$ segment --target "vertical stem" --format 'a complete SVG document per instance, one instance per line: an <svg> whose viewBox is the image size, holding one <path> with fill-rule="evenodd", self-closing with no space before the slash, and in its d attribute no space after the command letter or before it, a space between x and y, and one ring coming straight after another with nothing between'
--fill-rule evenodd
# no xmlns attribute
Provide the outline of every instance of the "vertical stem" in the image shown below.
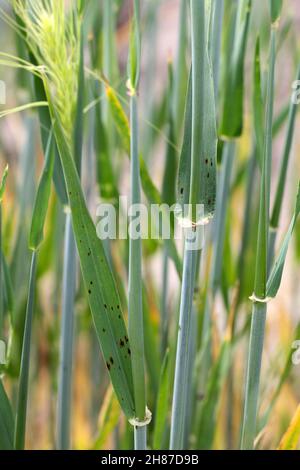
<svg viewBox="0 0 300 470"><path fill-rule="evenodd" d="M197 291L198 283L197 279L199 275L199 268L201 261L201 256L202 252L199 250L196 268L196 283L195 281L193 300L191 318L190 335L189 339L190 349L188 369L187 390L187 406L185 427L184 436L184 447L188 449L189 442L189 438L191 434L195 405L195 397L197 394L197 385L194 376L194 368L197 349L198 325L198 302L199 296Z"/></svg>
<svg viewBox="0 0 300 470"><path fill-rule="evenodd" d="M72 226L71 215L69 212L66 217L65 236L65 242L64 251L65 255L63 273L62 313L62 320L60 350L61 351L59 371L58 394L57 439L57 448L61 450L69 449L70 445L71 398L72 375L73 359L73 344L74 322L74 303L76 284L76 248Z"/></svg>
<svg viewBox="0 0 300 470"><path fill-rule="evenodd" d="M184 433L187 420L187 407L188 389L189 363L191 348L189 343L190 335L192 309L197 267L199 256L199 250L190 249L188 237L185 241L179 323L176 358L173 396L170 447L173 450L182 450L184 443ZM206 45L205 28L205 0L190 0L191 22L192 66L192 129L190 186L189 199L191 225L198 221L197 207L200 199L200 190L199 183L203 169L203 162L204 156L203 152L204 122L204 103L205 73L204 66Z"/></svg>
<svg viewBox="0 0 300 470"><path fill-rule="evenodd" d="M258 398L260 378L260 374L267 308L266 301L266 288L268 272L268 238L271 178L272 154L272 131L274 88L275 54L275 45L276 35L274 27L272 25L271 32L270 63L269 67L267 93L265 123L265 134L262 175L261 177L260 200L259 218L254 289L251 330L250 335L246 384L244 412L242 430L241 449L252 449L254 445L258 404Z"/></svg>
<svg viewBox="0 0 300 470"><path fill-rule="evenodd" d="M194 250L189 249L189 244L186 240L184 255L182 285L181 291L180 314L179 320L175 372L172 411L170 447L171 450L183 450L184 432L186 422L187 402L189 362L189 358L190 350L189 346L190 330L193 300L198 252Z"/></svg>
<svg viewBox="0 0 300 470"><path fill-rule="evenodd" d="M132 350L131 353L134 389L136 413L136 418L141 421L145 420L146 410L145 370L144 361L144 343L143 320L142 291L142 250L141 237L135 238L130 233L129 246L129 336ZM138 122L137 97L134 91L131 97L130 102L131 149L131 205L140 204L141 199L140 190L140 177L138 147ZM135 449L146 449L146 427L135 427Z"/></svg>
<svg viewBox="0 0 300 470"><path fill-rule="evenodd" d="M134 442L135 450L146 450L147 448L147 426L144 426L140 427L135 427L134 430Z"/></svg>
<svg viewBox="0 0 300 470"><path fill-rule="evenodd" d="M261 366L263 346L265 329L266 315L267 308L265 303L254 303L253 306L250 339L248 360L246 386L245 404L244 411L242 432L241 441L241 450L249 450L253 449L254 441L256 434L256 425L258 402L259 387Z"/></svg>
<svg viewBox="0 0 300 470"><path fill-rule="evenodd" d="M27 301L24 333L22 349L20 373L16 420L15 427L15 449L19 450L23 450L25 445L26 421L28 394L29 370L31 344L32 326L33 320L34 300L36 273L36 264L37 254L35 250L32 254L29 282L29 289Z"/></svg>

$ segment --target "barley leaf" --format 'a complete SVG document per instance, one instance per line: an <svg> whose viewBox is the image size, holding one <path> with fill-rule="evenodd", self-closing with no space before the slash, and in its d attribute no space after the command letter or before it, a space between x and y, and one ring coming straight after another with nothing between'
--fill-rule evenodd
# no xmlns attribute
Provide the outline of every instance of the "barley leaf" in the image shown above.
<svg viewBox="0 0 300 470"><path fill-rule="evenodd" d="M204 97L203 112L205 112L205 117L203 127L203 138L199 152L199 157L202 163L202 169L197 172L198 183L194 185L201 187L197 202L204 205L204 217L211 217L214 213L215 209L216 191L216 167L217 145L216 120L216 113L214 95L214 86L208 53L206 47L204 61ZM177 186L178 202L182 205L188 203L190 197L189 190L192 177L191 158L191 154L192 148L191 144L192 140L192 68L191 68L187 92L184 123L184 134L179 165Z"/></svg>
<svg viewBox="0 0 300 470"><path fill-rule="evenodd" d="M271 15L271 19L272 23L274 23L278 21L280 17L282 8L282 0L269 0L270 6Z"/></svg>
<svg viewBox="0 0 300 470"><path fill-rule="evenodd" d="M290 103L288 115L288 120L286 136L284 148L281 165L280 172L277 185L276 192L272 214L270 222L270 225L273 229L278 227L281 210L283 199L284 189L285 189L288 166L290 157L293 140L296 118L297 108L297 104L291 101ZM300 80L300 66L299 64L297 74L297 80Z"/></svg>
<svg viewBox="0 0 300 470"><path fill-rule="evenodd" d="M243 128L243 111L244 89L244 64L247 41L251 8L252 3L251 0L241 0L238 4L239 9L236 20L235 35L235 39L233 45L233 50L228 47L228 68L225 79L224 100L223 110L220 128L220 135L229 138L237 137L241 135Z"/></svg>
<svg viewBox="0 0 300 470"><path fill-rule="evenodd" d="M164 449L164 439L168 417L169 396L170 390L170 377L169 370L170 366L169 355L169 351L167 350L161 367L159 387L158 390L156 407L155 420L154 432L153 439L153 448L157 450Z"/></svg>
<svg viewBox="0 0 300 470"><path fill-rule="evenodd" d="M126 153L130 156L130 129L128 119L118 98L116 94L110 86L106 86L106 94L107 98L113 118L116 127L123 144Z"/></svg>
<svg viewBox="0 0 300 470"><path fill-rule="evenodd" d="M180 205L188 204L189 200L190 167L191 151L191 137L192 139L191 130L192 108L192 77L190 72L188 83L188 87L186 95L185 111L184 116L184 130L183 139L180 158L178 171L177 188L177 200Z"/></svg>
<svg viewBox="0 0 300 470"><path fill-rule="evenodd" d="M58 154L56 144L54 147L55 156L55 160L53 174L53 178L55 186L56 191L63 205L66 205L68 200L65 185L61 163L60 159ZM49 133L51 132L51 121L49 113L49 109L46 107L39 107L38 112L40 123L41 137L44 154L45 156L49 137ZM35 75L33 80L34 86L34 92L37 100L42 101L46 100L46 96L43 81ZM33 55L29 55L35 65L36 61Z"/></svg>
<svg viewBox="0 0 300 470"><path fill-rule="evenodd" d="M175 202L175 189L177 169L177 153L173 145L174 140L175 142L174 122L172 110L173 84L173 76L172 63L170 62L168 67L169 75L169 83L168 106L168 138L163 178L162 189L161 193L163 202L169 204L171 207Z"/></svg>
<svg viewBox="0 0 300 470"><path fill-rule="evenodd" d="M205 398L201 406L201 412L199 421L198 448L201 449L210 449L212 445L216 427L216 416L221 394L222 387L224 383L224 380L227 374L230 362L230 350L231 346L229 340L225 339L220 351L218 358L213 366L210 375Z"/></svg>
<svg viewBox="0 0 300 470"><path fill-rule="evenodd" d="M280 249L278 256L267 283L267 297L275 297L279 289L281 282L284 266L289 244L300 212L300 186L299 184L297 199L294 214L288 230L285 236Z"/></svg>
<svg viewBox="0 0 300 470"><path fill-rule="evenodd" d="M17 450L23 450L25 445L26 420L27 414L28 389L29 381L30 354L31 346L32 328L34 309L35 285L36 281L36 271L37 251L32 252L31 266L29 278L29 283L25 319L25 323L23 339L20 372L16 418L15 425L14 445Z"/></svg>
<svg viewBox="0 0 300 470"><path fill-rule="evenodd" d="M3 278L2 283L3 281L4 305L4 312L9 312L10 314L11 322L12 326L15 326L14 307L14 294L12 281L11 277L10 270L3 252L1 253L2 257Z"/></svg>
<svg viewBox="0 0 300 470"><path fill-rule="evenodd" d="M266 294L267 272L268 240L270 195L271 177L272 155L272 130L273 116L274 94L275 55L275 34L272 30L269 57L270 62L269 66L265 118L265 127L261 178L260 201L258 232L256 260L255 281L254 290L256 297L264 299Z"/></svg>
<svg viewBox="0 0 300 470"><path fill-rule="evenodd" d="M108 388L103 400L103 402L100 413L99 422L99 433L96 440L93 445L93 450L105 450L105 445L110 435L113 431L117 425L120 418L120 407L117 399L112 387L108 387Z"/></svg>
<svg viewBox="0 0 300 470"><path fill-rule="evenodd" d="M13 450L13 443L14 423L14 419L11 406L8 398L2 383L2 381L0 378L0 450Z"/></svg>
<svg viewBox="0 0 300 470"><path fill-rule="evenodd" d="M149 382L153 391L154 396L156 396L158 387L159 376L160 370L160 357L158 344L157 337L158 330L156 321L152 314L151 307L151 295L147 291L144 284L143 293L143 301L144 323L145 347L145 353L148 373L150 378Z"/></svg>
<svg viewBox="0 0 300 470"><path fill-rule="evenodd" d="M6 182L8 174L8 165L7 165L4 170L0 184L0 205L2 201L6 185Z"/></svg>
<svg viewBox="0 0 300 470"><path fill-rule="evenodd" d="M80 260L81 268L85 286L88 293L89 302L98 338L115 391L121 406L126 416L130 419L135 415L130 350L125 323L121 309L120 301L113 276L101 241L97 236L95 226L87 209L75 164L49 94L49 105L53 121L54 132L60 155L68 192L74 232Z"/></svg>
<svg viewBox="0 0 300 470"><path fill-rule="evenodd" d="M82 146L83 148L84 122L84 100L85 96L84 92L85 88L84 60L84 45L83 24L81 24L80 37L80 57L78 71L78 86L76 106L76 112L74 128L73 135L73 140L74 158L78 173L81 174Z"/></svg>
<svg viewBox="0 0 300 470"><path fill-rule="evenodd" d="M138 84L140 72L140 60L141 48L140 39L139 22L140 24L139 15L139 0L134 0L134 13L131 28L130 41L129 48L128 69L129 83L129 87L135 90Z"/></svg>
<svg viewBox="0 0 300 470"><path fill-rule="evenodd" d="M260 432L267 424L278 399L283 388L285 384L288 379L290 374L293 367L293 358L294 350L290 348L288 352L282 372L280 374L279 380L274 392L269 402L268 406L266 410L262 416L259 423L259 428L258 432ZM295 342L300 336L300 324L299 322L294 335Z"/></svg>
<svg viewBox="0 0 300 470"><path fill-rule="evenodd" d="M106 130L102 119L100 102L96 109L95 114L95 121L96 131L94 132L95 148L96 155L97 161L97 176L101 197L106 200L115 202L118 201L119 194L116 183L115 179L114 170L112 166L111 158L109 156L108 142Z"/></svg>
<svg viewBox="0 0 300 470"><path fill-rule="evenodd" d="M33 250L37 249L41 243L43 239L43 233L46 215L49 201L51 186L51 182L53 173L54 161L54 153L52 143L52 133L50 133L46 150L45 161L43 170L41 178L39 184L36 196L32 218L30 234L29 239L29 248Z"/></svg>
<svg viewBox="0 0 300 470"><path fill-rule="evenodd" d="M253 118L255 133L257 148L257 152L258 160L261 170L262 168L263 149L264 133L263 102L262 98L261 77L260 52L260 43L259 38L257 38L255 50L254 64L253 95Z"/></svg>
<svg viewBox="0 0 300 470"><path fill-rule="evenodd" d="M300 404L297 409L287 430L281 440L279 445L278 450L297 450L299 440L300 436Z"/></svg>

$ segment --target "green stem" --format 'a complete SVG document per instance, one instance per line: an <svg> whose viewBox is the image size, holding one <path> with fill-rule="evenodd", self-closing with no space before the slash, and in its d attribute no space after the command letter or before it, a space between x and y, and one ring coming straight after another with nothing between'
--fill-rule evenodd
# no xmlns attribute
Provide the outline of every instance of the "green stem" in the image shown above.
<svg viewBox="0 0 300 470"><path fill-rule="evenodd" d="M140 427L135 427L134 430L134 440L135 450L146 450L147 448L147 426L144 426Z"/></svg>
<svg viewBox="0 0 300 470"><path fill-rule="evenodd" d="M57 435L57 448L60 450L67 450L70 446L71 399L73 356L74 311L74 304L76 284L76 246L72 226L71 215L69 212L66 217L65 236L65 244L64 251L65 255L63 273L62 311L62 319L60 349L61 353L59 371L58 394Z"/></svg>
<svg viewBox="0 0 300 470"><path fill-rule="evenodd" d="M259 386L263 346L265 329L266 315L267 307L265 303L254 303L253 305L248 360L245 402L241 442L241 450L249 450L253 449L256 432L256 427L258 403Z"/></svg>
<svg viewBox="0 0 300 470"><path fill-rule="evenodd" d="M177 346L175 372L173 397L171 426L170 447L171 450L182 450L184 442L184 432L186 423L187 415L188 383L190 344L189 345L191 321L193 302L194 289L196 277L198 250L190 250L188 240L185 244L181 296Z"/></svg>
<svg viewBox="0 0 300 470"><path fill-rule="evenodd" d="M266 294L268 263L268 235L269 219L270 197L272 152L272 132L274 89L275 55L276 32L273 26L271 32L270 63L269 67L267 93L265 123L265 137L264 142L263 165L261 178L260 199L259 218L256 259L254 291L252 316L246 383L244 412L242 430L241 449L253 449L256 432L256 425L260 376L267 307L266 302Z"/></svg>
<svg viewBox="0 0 300 470"><path fill-rule="evenodd" d="M135 240L130 233L129 248L129 336L131 348L132 367L134 390L136 413L136 418L141 421L145 420L146 410L145 370L144 361L144 342L143 319L142 286L142 245L140 236ZM131 148L131 205L140 204L141 199L140 188L140 176L138 148L138 121L137 98L135 92L130 101ZM145 449L145 440L146 426L135 428L135 449Z"/></svg>
<svg viewBox="0 0 300 470"><path fill-rule="evenodd" d="M18 397L15 430L15 436L14 441L16 450L23 450L25 445L26 421L27 409L28 393L29 371L32 329L34 305L34 300L36 276L36 270L37 252L33 250L32 255L29 282L29 289L27 301L24 333L21 360Z"/></svg>

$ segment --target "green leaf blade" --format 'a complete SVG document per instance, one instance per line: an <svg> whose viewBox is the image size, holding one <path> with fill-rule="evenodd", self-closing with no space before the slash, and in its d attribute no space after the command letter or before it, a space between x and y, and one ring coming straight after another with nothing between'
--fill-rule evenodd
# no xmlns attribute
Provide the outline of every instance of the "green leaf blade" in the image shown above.
<svg viewBox="0 0 300 470"><path fill-rule="evenodd" d="M12 410L10 403L1 380L0 381L0 450L13 450L14 446L13 445L14 421Z"/></svg>
<svg viewBox="0 0 300 470"><path fill-rule="evenodd" d="M43 232L50 195L54 164L54 153L52 143L52 133L50 133L46 151L44 167L37 191L32 218L29 240L29 248L36 251L42 242L44 236Z"/></svg>
<svg viewBox="0 0 300 470"><path fill-rule="evenodd" d="M97 335L115 391L121 406L125 414L129 419L135 416L130 348L127 331L122 312L118 293L101 240L97 236L95 226L87 209L75 164L50 98L49 100L50 109L53 119L53 128L63 167L69 198L74 232L80 260L81 269L86 289L88 293L89 302Z"/></svg>

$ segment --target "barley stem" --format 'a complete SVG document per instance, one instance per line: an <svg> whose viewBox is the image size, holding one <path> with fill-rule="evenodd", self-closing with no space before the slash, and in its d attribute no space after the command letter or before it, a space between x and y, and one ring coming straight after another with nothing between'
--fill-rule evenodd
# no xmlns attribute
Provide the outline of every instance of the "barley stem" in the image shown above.
<svg viewBox="0 0 300 470"><path fill-rule="evenodd" d="M71 403L71 398L73 358L74 311L74 305L76 282L76 247L74 238L71 217L69 212L66 217L64 254L65 254L63 273L62 311L60 351L61 352L59 370L58 395L57 424L57 449L62 450L66 450L70 448Z"/></svg>
<svg viewBox="0 0 300 470"><path fill-rule="evenodd" d="M175 372L173 397L171 426L170 447L171 450L182 450L184 442L184 432L186 421L186 417L188 392L189 358L190 350L189 345L191 321L193 299L196 276L196 270L198 254L196 250L191 250L187 240L185 244L181 296L177 346Z"/></svg>
<svg viewBox="0 0 300 470"><path fill-rule="evenodd" d="M249 350L248 357L247 376L244 413L243 422L241 442L241 450L252 450L256 433L256 426L259 390L260 376L262 356L267 307L266 304L258 303L253 303Z"/></svg>
<svg viewBox="0 0 300 470"><path fill-rule="evenodd" d="M274 85L275 59L275 45L276 35L273 27L271 33L270 60L268 77L265 120L265 136L264 143L263 164L261 178L259 220L258 231L255 274L254 295L250 336L246 383L244 412L242 428L241 449L253 449L256 432L256 423L258 404L258 399L263 345L267 307L266 304L266 294L268 263L268 237L271 177L272 153L272 133L273 111Z"/></svg>
<svg viewBox="0 0 300 470"><path fill-rule="evenodd" d="M34 308L35 281L36 279L36 270L37 252L33 250L32 255L29 282L29 287L26 310L25 325L23 339L19 384L15 430L15 436L14 441L16 450L23 450L25 445L26 420L28 395L29 370L31 343L32 328Z"/></svg>

